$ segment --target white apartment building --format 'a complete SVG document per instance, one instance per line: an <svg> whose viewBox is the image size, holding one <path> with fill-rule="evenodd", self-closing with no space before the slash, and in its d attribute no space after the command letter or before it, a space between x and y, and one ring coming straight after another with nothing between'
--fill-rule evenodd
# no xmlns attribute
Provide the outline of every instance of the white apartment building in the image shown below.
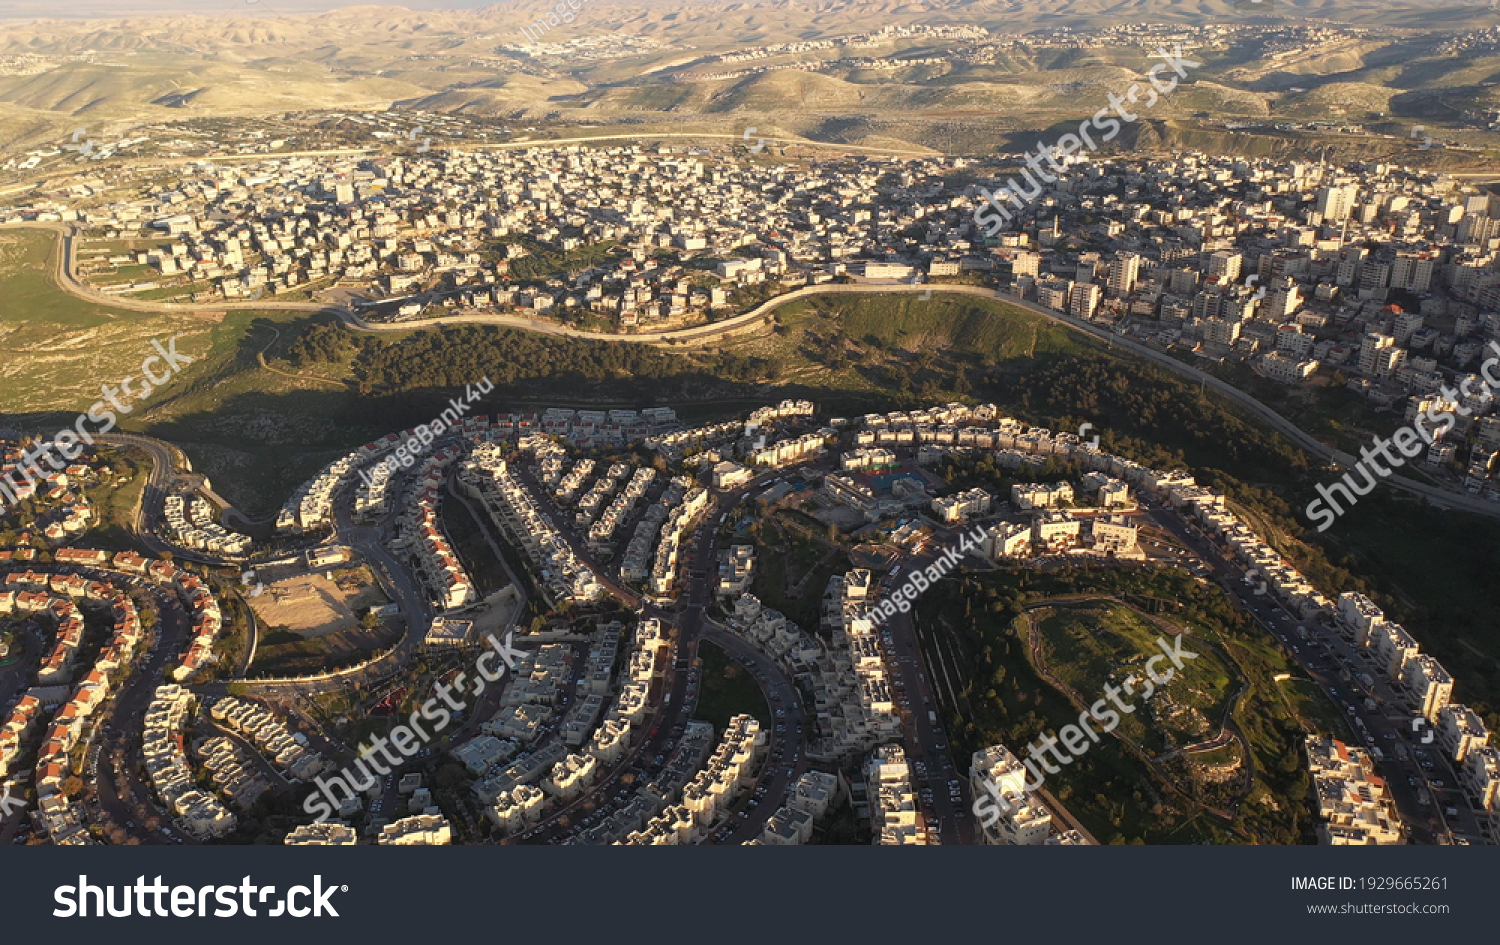
<svg viewBox="0 0 1500 945"><path fill-rule="evenodd" d="M720 490L730 490L750 482L754 477L754 471L732 461L725 460L715 464L712 470L712 480L714 488Z"/></svg>
<svg viewBox="0 0 1500 945"><path fill-rule="evenodd" d="M1033 518L1031 539L1033 550L1039 554L1064 552L1074 547L1079 543L1083 523L1070 512L1059 510L1037 512Z"/></svg>
<svg viewBox="0 0 1500 945"><path fill-rule="evenodd" d="M1014 483L1011 489L1011 502L1018 509L1024 511L1057 507L1072 504L1074 500L1074 491L1072 485L1066 482L1057 483Z"/></svg>
<svg viewBox="0 0 1500 945"><path fill-rule="evenodd" d="M864 769L874 845L927 845L927 832L918 825L919 812L904 751L900 745L888 745L875 749Z"/></svg>
<svg viewBox="0 0 1500 945"><path fill-rule="evenodd" d="M1322 822L1318 827L1319 843L1335 845L1384 845L1404 843L1401 820L1381 778L1377 774L1369 754L1360 748L1348 746L1328 736L1309 735L1306 744Z"/></svg>
<svg viewBox="0 0 1500 945"><path fill-rule="evenodd" d="M1462 782L1476 809L1488 815L1492 822L1500 815L1500 752L1493 747L1486 746L1472 749L1467 756L1461 772Z"/></svg>
<svg viewBox="0 0 1500 945"><path fill-rule="evenodd" d="M1137 527L1126 522L1121 518L1108 520L1101 518L1092 520L1090 534L1090 547L1095 553L1119 557L1125 557L1140 553L1137 544Z"/></svg>
<svg viewBox="0 0 1500 945"><path fill-rule="evenodd" d="M999 817L987 825L982 819L977 823L983 843L989 845L1039 845L1044 843L1052 832L1052 813L1024 788L1030 775L1022 764L1005 745L995 745L976 752L971 756L970 786L977 805L987 799L999 812Z"/></svg>
<svg viewBox="0 0 1500 945"><path fill-rule="evenodd" d="M946 524L954 524L966 521L971 518L988 514L991 508L992 498L990 494L981 488L977 487L952 496L936 497L931 500L931 507L938 518Z"/></svg>
<svg viewBox="0 0 1500 945"><path fill-rule="evenodd" d="M1311 359L1299 359L1280 351L1273 351L1260 356L1255 363L1255 370L1263 376L1279 383L1290 385L1299 384L1317 372L1319 361Z"/></svg>
<svg viewBox="0 0 1500 945"><path fill-rule="evenodd" d="M1134 291L1138 280L1142 256L1132 252L1121 252L1109 263L1108 288L1112 295L1119 297L1128 295Z"/></svg>
<svg viewBox="0 0 1500 945"><path fill-rule="evenodd" d="M981 549L986 556L992 560L1004 558L1025 556L1031 549L1032 529L1029 525L1005 522L987 530Z"/></svg>
<svg viewBox="0 0 1500 945"><path fill-rule="evenodd" d="M327 822L299 825L287 834L283 841L284 845L293 846L356 846L358 837L353 829L340 822L331 821Z"/></svg>
<svg viewBox="0 0 1500 945"><path fill-rule="evenodd" d="M452 843L452 827L444 816L432 814L420 814L398 820L383 827L378 838L379 845L447 845Z"/></svg>
<svg viewBox="0 0 1500 945"><path fill-rule="evenodd" d="M1438 742L1454 761L1461 764L1469 752L1488 745L1490 734L1487 727L1477 713L1465 705L1449 703L1439 711L1436 735Z"/></svg>
<svg viewBox="0 0 1500 945"><path fill-rule="evenodd" d="M1068 295L1068 314L1076 318L1087 319L1092 318L1099 306L1101 291L1099 285L1092 283L1080 283L1074 285Z"/></svg>
<svg viewBox="0 0 1500 945"><path fill-rule="evenodd" d="M1414 709L1431 723L1438 724L1440 711L1450 703L1454 680L1441 664L1432 657L1422 654L1408 660L1403 670L1402 679L1410 695L1410 703Z"/></svg>

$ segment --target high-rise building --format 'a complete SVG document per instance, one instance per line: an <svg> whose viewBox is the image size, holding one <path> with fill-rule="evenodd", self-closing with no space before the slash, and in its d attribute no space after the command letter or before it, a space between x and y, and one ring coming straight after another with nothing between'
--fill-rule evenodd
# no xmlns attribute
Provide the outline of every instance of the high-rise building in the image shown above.
<svg viewBox="0 0 1500 945"><path fill-rule="evenodd" d="M1402 311L1395 314L1392 323L1392 333L1398 346L1407 346L1414 334L1424 326L1424 318L1420 313Z"/></svg>
<svg viewBox="0 0 1500 945"><path fill-rule="evenodd" d="M1100 254L1092 252L1088 252L1080 255L1076 268L1075 281L1079 283L1085 283L1092 282L1097 273L1100 262Z"/></svg>
<svg viewBox="0 0 1500 945"><path fill-rule="evenodd" d="M1395 347L1395 340L1392 336L1374 332L1369 332L1362 338L1359 358L1359 367L1361 372L1367 376L1381 376L1390 374L1398 367L1405 354L1405 350Z"/></svg>
<svg viewBox="0 0 1500 945"><path fill-rule="evenodd" d="M1353 208L1357 191L1352 187L1327 187L1318 189L1315 210L1325 222L1340 222L1346 219Z"/></svg>
<svg viewBox="0 0 1500 945"><path fill-rule="evenodd" d="M1460 243L1480 243L1494 238L1500 234L1500 220L1480 215L1467 215L1458 225L1457 238Z"/></svg>
<svg viewBox="0 0 1500 945"><path fill-rule="evenodd" d="M1429 291L1435 263L1435 255L1428 253L1398 253L1392 266L1390 282L1392 286L1420 293Z"/></svg>
<svg viewBox="0 0 1500 945"><path fill-rule="evenodd" d="M1032 252L1017 252L1012 258L1012 273L1014 277L1029 275L1034 277L1039 275L1041 258L1040 254Z"/></svg>
<svg viewBox="0 0 1500 945"><path fill-rule="evenodd" d="M1205 321L1203 326L1204 340L1209 343L1227 346L1233 345L1239 339L1242 329L1242 324L1235 320L1214 318Z"/></svg>
<svg viewBox="0 0 1500 945"><path fill-rule="evenodd" d="M1278 279L1272 285L1261 305L1260 314L1263 319L1280 323L1286 322L1301 304L1301 298L1296 282L1290 279Z"/></svg>
<svg viewBox="0 0 1500 945"><path fill-rule="evenodd" d="M1364 246L1346 246L1340 251L1338 271L1336 277L1336 284L1342 287L1346 287L1354 285L1359 276L1364 259L1368 252Z"/></svg>
<svg viewBox="0 0 1500 945"><path fill-rule="evenodd" d="M1197 274L1191 269L1173 269L1169 278L1169 291L1177 295L1186 296L1192 293L1197 284Z"/></svg>
<svg viewBox="0 0 1500 945"><path fill-rule="evenodd" d="M1118 296L1128 295L1133 291L1138 280L1141 258L1138 254L1126 252L1118 254L1109 264L1108 287L1111 293Z"/></svg>
<svg viewBox="0 0 1500 945"><path fill-rule="evenodd" d="M1221 283L1231 283L1239 280L1243 264L1243 257L1240 253L1220 250L1215 252L1208 257L1206 267L1206 276L1210 278L1217 277Z"/></svg>
<svg viewBox="0 0 1500 945"><path fill-rule="evenodd" d="M1099 286L1091 283L1081 283L1074 286L1069 296L1069 314L1078 318L1091 318L1099 305L1100 290Z"/></svg>
<svg viewBox="0 0 1500 945"><path fill-rule="evenodd" d="M1383 300L1390 280L1391 266L1373 259L1366 259L1361 269L1359 288L1359 298L1364 299Z"/></svg>

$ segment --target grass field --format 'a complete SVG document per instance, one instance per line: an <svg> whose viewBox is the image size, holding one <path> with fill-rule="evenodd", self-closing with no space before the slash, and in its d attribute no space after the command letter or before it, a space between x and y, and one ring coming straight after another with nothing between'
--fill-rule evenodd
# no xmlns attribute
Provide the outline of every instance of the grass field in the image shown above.
<svg viewBox="0 0 1500 945"><path fill-rule="evenodd" d="M1086 696L1101 692L1106 681L1119 687L1130 676L1146 680L1145 661L1161 651L1155 641L1163 631L1127 607L1104 604L1066 604L1033 612L1030 619L1037 622L1046 665L1071 689ZM1151 698L1142 700L1136 712L1124 716L1117 731L1154 753L1206 740L1216 731L1232 690L1233 675L1212 653L1203 653L1175 671L1169 685L1158 688Z"/></svg>
<svg viewBox="0 0 1500 945"><path fill-rule="evenodd" d="M1042 735L1076 721L1079 707L1045 679L1030 651L1031 624L1021 610L1059 595L1090 593L1113 599L1087 603L1047 603L1030 611L1039 619L1045 668L1088 704L1103 695L1105 683L1142 670L1139 663L1162 630L1127 602L1193 634L1184 647L1199 654L1159 695L1137 700L1137 712L1116 731L1139 742L1145 754L1107 737L1047 779L1047 786L1100 841L1163 843L1307 843L1306 776L1300 769L1301 719L1273 681L1276 674L1291 671L1287 661L1213 589L1179 573L1080 569L1061 572L1000 571L940 582L918 604L918 626L928 667L940 666L942 710L959 756L998 742L1021 754ZM1232 724L1250 748L1249 760L1239 738L1204 756L1156 755L1172 734L1176 743L1205 741L1218 733L1228 699L1238 694ZM1254 764L1255 782L1246 791L1246 762Z"/></svg>
<svg viewBox="0 0 1500 945"><path fill-rule="evenodd" d="M209 349L218 319L184 315L159 316L134 313L76 299L57 288L51 277L53 255L59 251L54 234L24 231L0 231L0 341L9 355L0 367L0 412L14 414L82 412L100 398L100 383L117 383L127 376L139 377L141 360L153 353L150 341L179 335L178 349L194 357ZM155 405L174 391L170 388L149 402Z"/></svg>
<svg viewBox="0 0 1500 945"><path fill-rule="evenodd" d="M736 354L763 358L782 365L781 384L814 384L825 392L836 391L855 409L873 398L884 401L918 398L947 386L954 375L1017 371L1039 359L1096 348L1093 342L1038 315L992 300L938 294L925 301L904 293L888 295L826 296L796 301L777 310L775 329L726 341L720 348Z"/></svg>
<svg viewBox="0 0 1500 945"><path fill-rule="evenodd" d="M699 646L699 657L702 661L700 696L693 719L713 723L716 733L722 734L727 728L730 719L741 713L747 713L765 725L769 723L771 716L763 693L751 673L720 647L704 640Z"/></svg>

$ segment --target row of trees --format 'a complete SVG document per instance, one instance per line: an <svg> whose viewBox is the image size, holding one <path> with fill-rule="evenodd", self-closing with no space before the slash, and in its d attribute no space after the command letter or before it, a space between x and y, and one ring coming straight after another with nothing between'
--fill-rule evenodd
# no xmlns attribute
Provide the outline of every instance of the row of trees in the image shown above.
<svg viewBox="0 0 1500 945"><path fill-rule="evenodd" d="M524 384L531 390L535 381L578 392L604 381L653 382L694 378L713 383L756 383L780 375L780 362L721 351L667 351L633 342L559 338L506 328L483 326L450 327L422 332L399 341L355 336L336 324L309 324L287 345L286 356L298 368L353 359L353 370L361 393L379 396L424 389L461 388L487 378L502 389Z"/></svg>

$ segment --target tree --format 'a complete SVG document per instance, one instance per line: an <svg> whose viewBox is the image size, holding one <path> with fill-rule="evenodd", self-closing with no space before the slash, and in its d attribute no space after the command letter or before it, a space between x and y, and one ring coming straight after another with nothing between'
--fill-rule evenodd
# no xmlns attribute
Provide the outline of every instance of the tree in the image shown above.
<svg viewBox="0 0 1500 945"><path fill-rule="evenodd" d="M435 778L436 787L446 790L450 790L461 784L465 778L465 772L461 765L451 763L446 763L438 771Z"/></svg>

